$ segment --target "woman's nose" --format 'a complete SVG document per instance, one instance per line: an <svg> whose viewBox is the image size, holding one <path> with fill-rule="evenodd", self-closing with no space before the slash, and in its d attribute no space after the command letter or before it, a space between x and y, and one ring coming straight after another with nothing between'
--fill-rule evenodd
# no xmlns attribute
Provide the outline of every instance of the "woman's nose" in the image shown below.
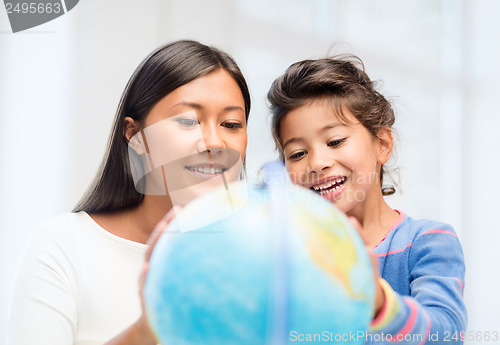
<svg viewBox="0 0 500 345"><path fill-rule="evenodd" d="M202 136L198 143L197 147L197 151L200 152L209 151L213 152L225 147L225 144L218 130L218 126L209 124L201 124Z"/></svg>

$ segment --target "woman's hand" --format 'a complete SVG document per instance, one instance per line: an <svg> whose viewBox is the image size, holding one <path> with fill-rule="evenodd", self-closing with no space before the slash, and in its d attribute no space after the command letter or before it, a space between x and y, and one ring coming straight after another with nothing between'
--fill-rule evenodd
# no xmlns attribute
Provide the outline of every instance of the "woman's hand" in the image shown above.
<svg viewBox="0 0 500 345"><path fill-rule="evenodd" d="M158 342L154 334L149 325L145 309L145 304L143 292L149 266L151 255L156 244L170 222L180 210L180 207L173 207L162 219L155 227L150 236L147 242L148 247L145 256L145 260L139 280L140 296L142 313L139 319L132 325L117 336L104 345L156 345Z"/></svg>
<svg viewBox="0 0 500 345"><path fill-rule="evenodd" d="M380 282L381 278L379 274L378 262L377 258L369 246L365 246L366 249L370 257L374 274L375 291L375 295L374 312L373 319L377 318L376 317L382 309L385 303L385 297L382 286ZM350 222L356 229L362 238L363 231L362 230L362 226L359 222L355 217L348 217Z"/></svg>
<svg viewBox="0 0 500 345"><path fill-rule="evenodd" d="M137 323L139 331L142 334L143 344L157 344L157 341L149 325L147 318L145 307L145 303L143 291L149 267L149 262L153 251L159 239L169 224L174 218L176 214L180 211L181 207L174 206L160 221L155 227L150 236L147 242L148 247L145 256L145 261L139 280L140 294L142 314Z"/></svg>

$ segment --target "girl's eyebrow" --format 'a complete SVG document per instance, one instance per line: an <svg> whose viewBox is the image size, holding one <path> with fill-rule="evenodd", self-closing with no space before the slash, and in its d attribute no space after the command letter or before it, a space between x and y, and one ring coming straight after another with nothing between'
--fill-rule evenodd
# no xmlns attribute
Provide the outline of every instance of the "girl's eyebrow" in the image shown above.
<svg viewBox="0 0 500 345"><path fill-rule="evenodd" d="M319 134L333 128L338 127L343 125L339 123L331 123L317 130L318 135ZM293 137L285 142L283 145L283 149L289 144L296 142L304 141L305 140L301 137Z"/></svg>
<svg viewBox="0 0 500 345"><path fill-rule="evenodd" d="M299 142L304 140L303 138L299 137L294 137L286 141L283 145L283 149L289 144L296 142Z"/></svg>
<svg viewBox="0 0 500 345"><path fill-rule="evenodd" d="M330 124L329 124L319 129L317 132L320 133L333 128L337 127L342 126L342 124L335 122Z"/></svg>

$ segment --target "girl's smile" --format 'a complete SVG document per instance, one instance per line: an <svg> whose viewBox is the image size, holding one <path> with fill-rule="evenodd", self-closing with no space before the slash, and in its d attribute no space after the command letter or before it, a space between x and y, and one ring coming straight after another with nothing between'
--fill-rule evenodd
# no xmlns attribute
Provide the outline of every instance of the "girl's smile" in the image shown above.
<svg viewBox="0 0 500 345"><path fill-rule="evenodd" d="M291 181L312 190L333 203L346 213L353 212L359 208L376 195L380 194L379 171L386 157L380 154L380 140L376 138L346 109L342 109L345 119L340 120L338 116L334 113L332 103L324 100L316 100L290 111L283 119L280 132L283 145L285 162Z"/></svg>
<svg viewBox="0 0 500 345"><path fill-rule="evenodd" d="M341 177L329 177L315 183L309 188L327 199L332 201L340 195L344 189L347 178L346 176Z"/></svg>

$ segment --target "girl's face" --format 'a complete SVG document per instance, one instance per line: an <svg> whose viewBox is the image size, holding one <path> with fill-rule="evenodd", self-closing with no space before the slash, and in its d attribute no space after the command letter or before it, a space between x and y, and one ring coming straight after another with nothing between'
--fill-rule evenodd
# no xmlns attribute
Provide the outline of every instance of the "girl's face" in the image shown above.
<svg viewBox="0 0 500 345"><path fill-rule="evenodd" d="M129 141L129 146L140 155L147 174L145 194L162 195L169 194L174 204L184 205L192 199L223 183L236 180L240 174L247 144L247 140L244 99L239 86L227 71L220 69L196 79L176 89L164 97L152 108L145 121L144 128Z"/></svg>
<svg viewBox="0 0 500 345"><path fill-rule="evenodd" d="M348 111L344 109L348 124L340 121L333 112L331 102L316 100L289 112L282 121L280 136L282 140L286 167L292 182L313 190L340 208L343 212L348 213L363 204L377 193L381 193L379 178L380 166L389 159L392 148L392 137L389 130L390 142L390 148L385 141L373 137L367 129Z"/></svg>

